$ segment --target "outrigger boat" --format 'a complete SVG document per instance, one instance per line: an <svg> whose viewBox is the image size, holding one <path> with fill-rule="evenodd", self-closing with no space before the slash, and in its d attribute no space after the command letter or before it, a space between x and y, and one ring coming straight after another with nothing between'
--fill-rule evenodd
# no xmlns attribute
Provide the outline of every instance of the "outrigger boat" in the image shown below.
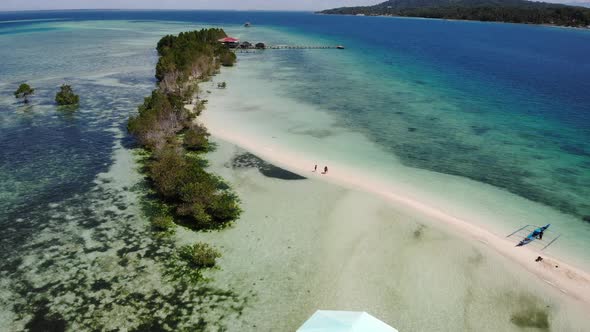
<svg viewBox="0 0 590 332"><path fill-rule="evenodd" d="M541 240L544 233L546 229L550 228L550 224L545 225L547 226L540 227L536 229L532 232L526 237L517 244L516 246L523 246L528 244L536 239L540 239Z"/></svg>
<svg viewBox="0 0 590 332"><path fill-rule="evenodd" d="M544 235L551 224L546 224L548 225L542 226L526 225L507 236L507 237L511 237L514 235L519 236L521 240L516 244L516 247L526 246L534 241L539 242L543 246L541 250L544 250L557 240L560 236L559 234L556 236L550 236L544 240Z"/></svg>

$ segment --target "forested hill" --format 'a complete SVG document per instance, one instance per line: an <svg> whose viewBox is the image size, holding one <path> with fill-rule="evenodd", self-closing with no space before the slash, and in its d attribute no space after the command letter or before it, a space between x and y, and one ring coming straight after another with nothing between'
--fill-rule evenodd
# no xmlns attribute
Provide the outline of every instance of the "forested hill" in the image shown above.
<svg viewBox="0 0 590 332"><path fill-rule="evenodd" d="M417 17L485 21L539 24L546 24L577 27L590 27L590 8L519 0L391 0L373 6L353 7L344 7L322 11L323 14L374 15Z"/></svg>

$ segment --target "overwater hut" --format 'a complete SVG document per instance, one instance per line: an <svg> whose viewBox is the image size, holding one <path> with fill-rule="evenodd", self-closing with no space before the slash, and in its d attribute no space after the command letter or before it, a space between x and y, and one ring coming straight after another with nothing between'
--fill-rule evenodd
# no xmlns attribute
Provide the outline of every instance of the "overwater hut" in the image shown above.
<svg viewBox="0 0 590 332"><path fill-rule="evenodd" d="M256 44L255 47L257 49L265 49L266 47L266 45L264 43L260 42Z"/></svg>
<svg viewBox="0 0 590 332"><path fill-rule="evenodd" d="M236 48L239 44L239 39L237 38L230 37L227 37L223 38L218 40L218 41L223 44L230 48Z"/></svg>
<svg viewBox="0 0 590 332"><path fill-rule="evenodd" d="M252 44L250 42L246 41L240 44L240 48L244 49L248 49L252 48Z"/></svg>

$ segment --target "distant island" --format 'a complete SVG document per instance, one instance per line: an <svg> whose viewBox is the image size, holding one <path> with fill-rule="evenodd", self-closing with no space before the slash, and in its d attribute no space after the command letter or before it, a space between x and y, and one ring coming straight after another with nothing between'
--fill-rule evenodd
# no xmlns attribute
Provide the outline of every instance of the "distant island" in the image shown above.
<svg viewBox="0 0 590 332"><path fill-rule="evenodd" d="M590 9L584 7L519 0L391 0L372 6L346 7L325 10L319 13L326 14L333 14L379 16L392 16L415 17L447 19L485 21L553 25L573 27L590 27Z"/></svg>
<svg viewBox="0 0 590 332"><path fill-rule="evenodd" d="M590 8L590 1L570 1L572 2L568 2L564 3L564 4L572 6L577 6Z"/></svg>

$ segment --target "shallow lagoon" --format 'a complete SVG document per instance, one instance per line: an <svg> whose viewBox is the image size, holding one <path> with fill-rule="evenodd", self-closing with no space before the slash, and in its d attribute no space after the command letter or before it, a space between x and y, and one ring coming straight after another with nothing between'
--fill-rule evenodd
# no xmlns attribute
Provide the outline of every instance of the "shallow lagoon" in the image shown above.
<svg viewBox="0 0 590 332"><path fill-rule="evenodd" d="M162 35L199 27L174 24L116 22L67 22L35 23L34 31L13 31L8 26L1 38L3 59L0 107L1 111L0 216L2 249L0 331L44 331L48 329L93 330L122 328L142 330L164 324L175 330L201 325L221 329L223 322L218 315L237 315L248 295L233 294L230 286L219 290L204 283L188 286L167 277L167 263L175 246L173 241L154 238L147 224L145 201L146 186L139 175L136 158L132 153L133 144L125 129L126 120L153 87L153 75L156 58L154 45ZM82 97L80 108L74 111L56 108L52 103L55 92L64 81L71 84ZM37 89L31 105L25 106L17 103L12 96L13 87L26 80ZM206 308L226 308L217 313ZM161 323L153 320L161 316Z"/></svg>

